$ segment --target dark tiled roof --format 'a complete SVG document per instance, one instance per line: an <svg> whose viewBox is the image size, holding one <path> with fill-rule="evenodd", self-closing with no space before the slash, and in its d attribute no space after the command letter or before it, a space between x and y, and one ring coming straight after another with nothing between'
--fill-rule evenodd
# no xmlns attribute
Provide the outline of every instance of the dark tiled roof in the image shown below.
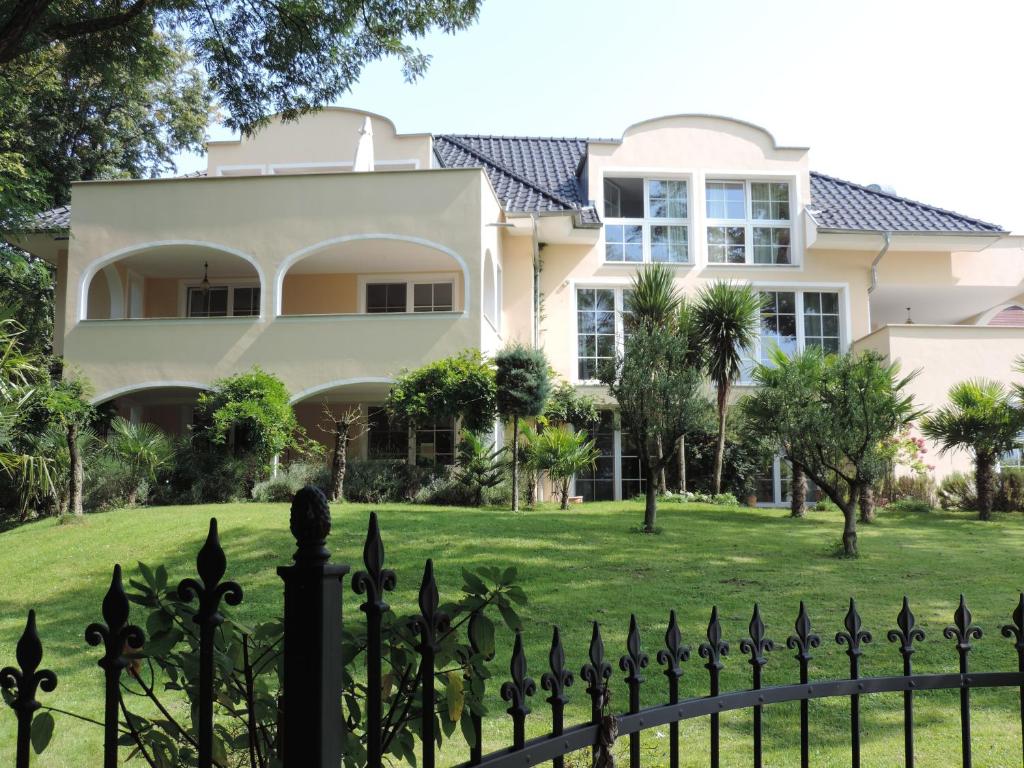
<svg viewBox="0 0 1024 768"><path fill-rule="evenodd" d="M811 171L811 200L812 215L820 228L850 231L864 231L918 233L999 233L1003 231L999 226L892 194Z"/></svg>
<svg viewBox="0 0 1024 768"><path fill-rule="evenodd" d="M65 205L37 213L34 217L31 229L37 231L43 231L66 230L70 227L71 210L69 206Z"/></svg>
<svg viewBox="0 0 1024 768"><path fill-rule="evenodd" d="M480 167L485 170L497 195L507 210L513 212L548 212L577 211L581 224L593 226L601 224L596 210L587 202L577 174L587 150L587 139L456 135L437 135L434 140L434 149L442 167Z"/></svg>

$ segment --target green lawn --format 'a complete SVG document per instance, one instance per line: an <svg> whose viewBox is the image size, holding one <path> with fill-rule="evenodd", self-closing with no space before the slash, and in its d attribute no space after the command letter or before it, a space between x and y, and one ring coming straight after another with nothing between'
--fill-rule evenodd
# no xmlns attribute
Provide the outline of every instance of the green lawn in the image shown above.
<svg viewBox="0 0 1024 768"><path fill-rule="evenodd" d="M637 613L651 662L644 704L658 703L666 686L655 660L670 607L677 609L685 638L695 649L682 681L685 695L704 694L708 677L696 652L712 604L718 604L731 649L722 688L749 686L749 665L739 651L754 600L759 600L770 634L777 644L766 671L767 684L795 681L796 663L784 645L802 598L824 643L811 667L813 676L842 675L848 661L833 641L850 595L856 596L873 639L862 662L865 675L898 673L901 664L895 646L885 641L905 592L928 636L914 659L919 671L956 670L953 643L941 637L962 590L985 634L970 660L977 671L1017 668L1011 643L998 635L1024 585L1024 516L1000 516L988 525L961 514L880 514L878 522L861 530L861 559L841 561L830 554L841 527L838 513L812 513L804 520L790 520L784 511L662 504L657 537L629 532L642 518L639 503L590 504L564 512L547 508L515 515L506 511L394 506L378 507L389 563L398 572L398 589L390 601L401 610L412 610L424 559L433 556L443 596L460 586L462 565L516 565L531 602L523 611L531 673L537 680L545 669L551 624L561 625L571 666L576 672L585 660L591 618L601 621L614 673L616 705L625 705L625 688L616 661L623 650L630 611ZM189 573L210 516L217 515L228 560L228 575L242 583L247 597L235 613L249 624L280 610L280 582L273 569L291 556L286 505L242 504L134 510L91 516L82 524L59 526L47 520L0 534L3 555L0 624L0 664L10 663L27 607L36 607L45 648L44 663L61 677L57 692L43 697L52 705L94 715L100 711L102 686L96 650L84 644L83 627L97 618L112 563L167 563L173 581ZM1007 766L1020 761L1020 725L1016 690L975 692L974 750L975 766ZM960 763L956 691L918 694L918 763L923 766ZM864 766L892 766L902 761L902 711L898 694L863 699ZM848 766L848 703L843 699L811 703L813 765ZM95 765L99 757L100 729L59 717L55 740L39 764L53 767ZM766 709L766 765L795 765L797 704ZM339 504L330 545L337 561L358 564L369 506ZM749 711L723 715L723 765L748 766L751 760ZM685 765L707 765L705 721L683 724ZM664 765L668 730L645 732L642 741L646 765ZM505 716L490 718L484 735L492 750L508 744L511 726ZM0 716L0 764L13 764L13 712ZM590 712L584 685L577 679L566 720L576 722ZM542 734L549 720L541 691L537 694L529 733ZM505 678L507 649L496 663L498 680ZM462 750L447 749L446 762L461 760ZM358 598L346 592L348 611Z"/></svg>

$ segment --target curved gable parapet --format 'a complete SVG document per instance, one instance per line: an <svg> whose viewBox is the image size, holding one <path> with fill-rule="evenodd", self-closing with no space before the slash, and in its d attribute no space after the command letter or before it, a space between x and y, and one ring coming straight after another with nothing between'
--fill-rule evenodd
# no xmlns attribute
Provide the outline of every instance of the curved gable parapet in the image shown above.
<svg viewBox="0 0 1024 768"><path fill-rule="evenodd" d="M765 144L766 148L778 151L788 150L806 152L809 148L800 146L780 146L773 134L760 125L727 116L704 113L681 113L646 119L630 125L624 130L621 142L631 135L644 131L662 128L708 128L740 136L746 135L753 140Z"/></svg>

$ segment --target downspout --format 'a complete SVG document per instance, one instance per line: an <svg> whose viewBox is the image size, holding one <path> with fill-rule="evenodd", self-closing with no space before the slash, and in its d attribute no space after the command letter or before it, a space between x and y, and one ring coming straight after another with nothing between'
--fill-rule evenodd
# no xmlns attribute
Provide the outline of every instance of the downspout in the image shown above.
<svg viewBox="0 0 1024 768"><path fill-rule="evenodd" d="M533 315L534 319L533 332L533 345L535 349L540 349L540 251L538 227L538 218L536 213L531 213L532 231L532 252L533 274Z"/></svg>
<svg viewBox="0 0 1024 768"><path fill-rule="evenodd" d="M891 243L891 232L886 231L882 233L883 241L883 246L874 259L870 267L870 283L867 291L869 298L867 310L868 316L868 331L872 330L870 296L878 286L878 266L889 250Z"/></svg>

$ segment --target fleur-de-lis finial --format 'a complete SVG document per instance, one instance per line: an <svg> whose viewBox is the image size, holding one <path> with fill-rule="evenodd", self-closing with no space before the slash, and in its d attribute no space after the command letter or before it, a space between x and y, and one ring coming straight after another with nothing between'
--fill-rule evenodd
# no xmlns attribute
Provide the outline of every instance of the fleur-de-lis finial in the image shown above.
<svg viewBox="0 0 1024 768"><path fill-rule="evenodd" d="M450 618L448 614L439 610L439 596L437 584L434 575L432 559L428 559L425 564L424 574L422 579L418 597L420 615L413 620L413 628L421 634L421 648L428 646L435 650L440 636L446 632L450 625Z"/></svg>
<svg viewBox="0 0 1024 768"><path fill-rule="evenodd" d="M706 660L705 667L710 671L718 671L725 667L720 658L728 655L729 645L722 639L723 635L718 613L717 606L713 606L712 612L706 633L707 640L699 645L698 650L700 656Z"/></svg>
<svg viewBox="0 0 1024 768"><path fill-rule="evenodd" d="M232 581L220 582L226 572L226 556L220 544L216 518L211 518L208 536L196 559L197 571L201 581L191 578L186 578L180 582L177 590L179 598L186 603L198 598L199 607L193 619L196 624L209 623L217 626L223 622L223 617L219 612L219 604L222 598L228 605L235 606L242 602L243 594L241 586Z"/></svg>
<svg viewBox="0 0 1024 768"><path fill-rule="evenodd" d="M1012 624L1003 625L1001 629L1001 634L1005 637L1010 638L1014 640L1014 646L1017 651L1019 656L1024 664L1024 591L1019 596L1018 604L1012 614Z"/></svg>
<svg viewBox="0 0 1024 768"><path fill-rule="evenodd" d="M763 667L767 662L766 653L774 651L774 641L766 637L766 628L760 613L759 605L755 603L749 627L749 637L740 641L740 651L750 656L749 663L755 667Z"/></svg>
<svg viewBox="0 0 1024 768"><path fill-rule="evenodd" d="M849 608L844 620L845 631L836 632L835 640L837 644L847 646L846 654L854 661L863 654L862 645L872 642L872 633L863 629L863 624L854 599L850 598Z"/></svg>
<svg viewBox="0 0 1024 768"><path fill-rule="evenodd" d="M958 606L954 613L954 625L946 627L943 632L945 638L956 640L956 646L961 660L965 660L967 655L973 647L971 641L982 638L982 629L973 623L972 613L967 606L963 593L961 594Z"/></svg>
<svg viewBox="0 0 1024 768"><path fill-rule="evenodd" d="M125 654L126 650L140 650L144 642L143 631L137 626L128 624L130 605L123 586L121 565L114 566L111 584L102 602L102 615L105 623L92 623L85 629L85 640L94 647L104 643L105 653L98 663L103 669L122 670L131 663Z"/></svg>
<svg viewBox="0 0 1024 768"><path fill-rule="evenodd" d="M587 692L592 700L592 712L596 717L604 706L604 694L607 688L607 684L612 672L611 666L604 658L604 645L600 630L600 625L594 621L588 656L590 661L581 668L580 677L588 683Z"/></svg>
<svg viewBox="0 0 1024 768"><path fill-rule="evenodd" d="M573 685L574 681L573 674L565 667L565 654L559 629L556 625L553 629L551 647L549 653L549 672L542 673L541 682L542 688L550 693L547 701L552 704L564 704L568 702L568 698L565 693L565 689Z"/></svg>
<svg viewBox="0 0 1024 768"><path fill-rule="evenodd" d="M626 682L632 685L641 683L645 680L641 672L649 665L649 656L642 650L639 630L635 614L631 614L630 625L627 637L627 653L619 658L619 666L622 671L627 673Z"/></svg>
<svg viewBox="0 0 1024 768"><path fill-rule="evenodd" d="M364 612L375 611L383 613L389 609L389 605L382 599L385 592L394 590L397 582L394 570L384 568L385 554L376 512L371 512L369 520L368 531L363 550L363 559L366 570L360 570L353 574L352 583L353 590L358 594L367 594L367 600L361 607Z"/></svg>
<svg viewBox="0 0 1024 768"><path fill-rule="evenodd" d="M20 717L30 717L40 705L35 698L37 690L41 688L45 692L52 692L57 686L57 676L50 670L38 669L43 657L43 649L36 625L36 615L34 610L29 610L25 628L16 646L16 658L19 668L8 666L0 670L0 687L14 694L10 705Z"/></svg>
<svg viewBox="0 0 1024 768"><path fill-rule="evenodd" d="M887 631L887 639L891 642L896 642L900 643L899 651L904 658L907 659L914 653L913 642L925 640L925 632L916 626L916 619L910 608L908 598L904 595L902 606L897 618L897 629Z"/></svg>
<svg viewBox="0 0 1024 768"><path fill-rule="evenodd" d="M501 697L511 704L507 712L514 717L524 717L530 713L527 699L535 694L536 688L534 680L528 676L528 667L523 645L521 630L516 630L514 646L509 668L511 680L502 684L500 691Z"/></svg>
<svg viewBox="0 0 1024 768"><path fill-rule="evenodd" d="M665 674L668 678L678 680L682 675L681 664L689 659L690 653L690 647L683 644L681 632L678 625L675 611L671 609L667 629L665 635L665 648L658 651L656 658L658 663L666 667Z"/></svg>
<svg viewBox="0 0 1024 768"><path fill-rule="evenodd" d="M797 651L794 657L804 665L812 659L810 651L820 646L821 637L813 632L811 622L805 604L801 600L797 618L794 624L795 633L788 637L786 643L789 649Z"/></svg>

